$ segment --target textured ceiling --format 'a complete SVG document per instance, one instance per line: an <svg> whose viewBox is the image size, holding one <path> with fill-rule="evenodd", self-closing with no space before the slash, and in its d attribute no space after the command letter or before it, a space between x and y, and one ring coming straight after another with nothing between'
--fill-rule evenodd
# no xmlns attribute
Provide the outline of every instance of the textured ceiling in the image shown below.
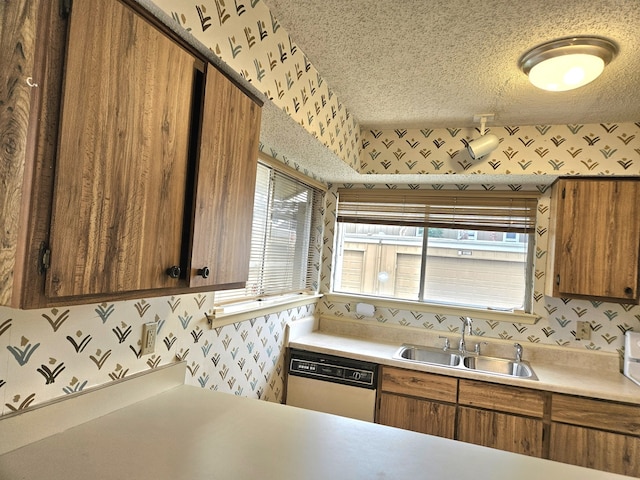
<svg viewBox="0 0 640 480"><path fill-rule="evenodd" d="M474 126L473 114L496 113L494 125L522 125L590 123L636 121L640 118L640 2L636 0L481 0L416 0L396 2L387 0L350 1L346 0L264 0L272 12L363 128L460 127ZM619 44L620 53L595 82L572 92L556 93L545 92L532 86L517 65L519 57L527 50L541 43L561 37L586 34L604 36Z"/></svg>

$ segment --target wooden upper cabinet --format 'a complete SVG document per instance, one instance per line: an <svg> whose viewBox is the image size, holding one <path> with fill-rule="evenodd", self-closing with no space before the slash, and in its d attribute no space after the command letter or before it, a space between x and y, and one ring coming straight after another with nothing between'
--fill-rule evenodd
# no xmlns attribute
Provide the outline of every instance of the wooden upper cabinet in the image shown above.
<svg viewBox="0 0 640 480"><path fill-rule="evenodd" d="M255 187L256 181L261 108L214 67L209 66L206 70L205 89L197 173L190 278L190 286L223 285L230 287L243 287L248 277Z"/></svg>
<svg viewBox="0 0 640 480"><path fill-rule="evenodd" d="M176 285L176 280L166 274L167 267L180 265L188 155L195 58L130 9L117 1L102 2L75 0L72 8L69 31L50 241L51 265L48 274L48 297L63 297L135 291Z"/></svg>
<svg viewBox="0 0 640 480"><path fill-rule="evenodd" d="M549 277L549 289L558 297L599 298L603 300L637 304L639 299L640 234L640 180L628 178L572 178L558 180L554 187L552 203L552 212L551 241L550 250L552 254L549 259L553 270Z"/></svg>

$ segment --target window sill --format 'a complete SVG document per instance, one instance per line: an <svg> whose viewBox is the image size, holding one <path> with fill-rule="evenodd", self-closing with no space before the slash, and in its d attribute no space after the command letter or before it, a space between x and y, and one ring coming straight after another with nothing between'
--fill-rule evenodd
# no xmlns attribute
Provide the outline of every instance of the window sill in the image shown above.
<svg viewBox="0 0 640 480"><path fill-rule="evenodd" d="M541 318L537 315L527 313L523 311L508 311L484 309L458 306L452 306L430 303L418 302L407 300L402 300L390 299L360 295L333 293L324 294L328 301L344 303L368 303L378 307L395 308L418 312L463 316L468 316L474 319L533 325Z"/></svg>
<svg viewBox="0 0 640 480"><path fill-rule="evenodd" d="M211 328L215 328L252 319L261 316L279 312L283 310L317 302L323 295L321 294L310 294L305 293L301 294L284 295L272 298L242 302L221 306L214 309L213 315L206 315Z"/></svg>

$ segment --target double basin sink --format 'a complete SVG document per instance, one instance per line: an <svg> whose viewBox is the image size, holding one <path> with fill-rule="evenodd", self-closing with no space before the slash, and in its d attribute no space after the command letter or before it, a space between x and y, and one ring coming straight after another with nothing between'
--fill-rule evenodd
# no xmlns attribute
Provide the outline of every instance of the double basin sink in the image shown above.
<svg viewBox="0 0 640 480"><path fill-rule="evenodd" d="M438 348L412 345L403 345L393 356L397 359L437 366L448 367L463 370L473 371L507 377L538 380L531 366L525 361L518 361L496 357L492 357L476 354L469 354Z"/></svg>

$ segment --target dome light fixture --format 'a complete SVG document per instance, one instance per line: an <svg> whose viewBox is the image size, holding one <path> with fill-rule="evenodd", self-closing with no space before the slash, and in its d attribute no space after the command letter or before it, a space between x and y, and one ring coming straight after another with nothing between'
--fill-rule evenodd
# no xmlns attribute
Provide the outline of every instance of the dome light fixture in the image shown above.
<svg viewBox="0 0 640 480"><path fill-rule="evenodd" d="M601 74L605 67L616 55L618 51L617 45L606 38L594 36L577 36L554 40L540 45L530 50L521 56L518 63L521 70L528 76L531 83L538 88L550 91L565 91L575 89L592 82Z"/></svg>

